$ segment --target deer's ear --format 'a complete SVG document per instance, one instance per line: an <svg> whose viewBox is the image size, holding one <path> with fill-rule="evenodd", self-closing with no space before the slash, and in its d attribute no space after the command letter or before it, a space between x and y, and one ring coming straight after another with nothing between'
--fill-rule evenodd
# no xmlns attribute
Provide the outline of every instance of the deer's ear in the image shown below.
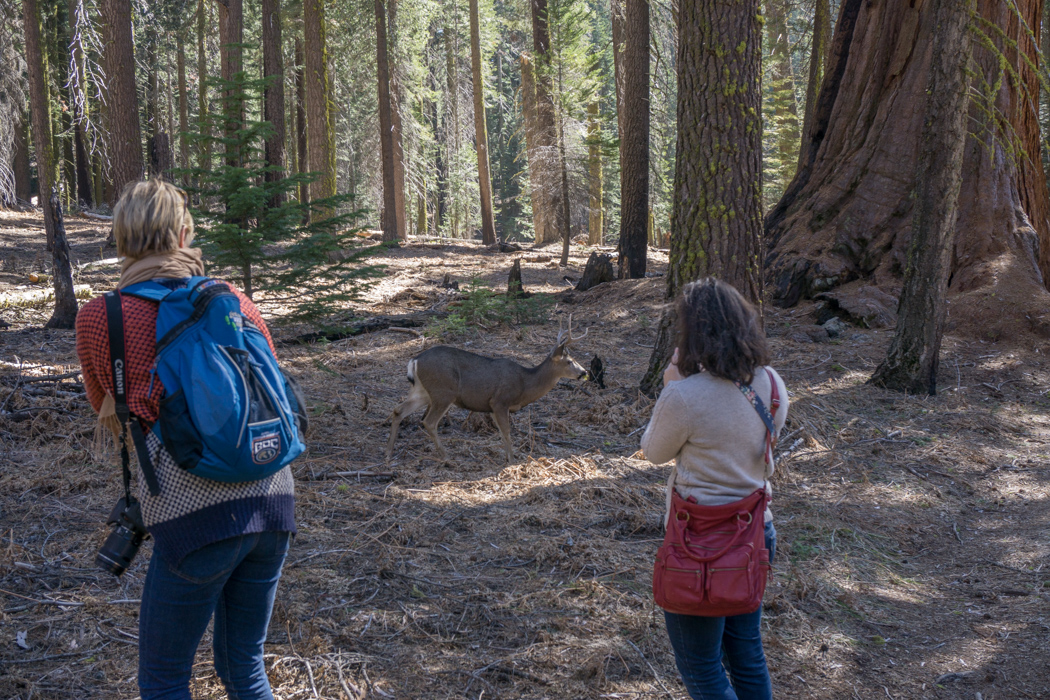
<svg viewBox="0 0 1050 700"><path fill-rule="evenodd" d="M566 343L559 343L553 351L552 355L556 357L560 357L566 353Z"/></svg>

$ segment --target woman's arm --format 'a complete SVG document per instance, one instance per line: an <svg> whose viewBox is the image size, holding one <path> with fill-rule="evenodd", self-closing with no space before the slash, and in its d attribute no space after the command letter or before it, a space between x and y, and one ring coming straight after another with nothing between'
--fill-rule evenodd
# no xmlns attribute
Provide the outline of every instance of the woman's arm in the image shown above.
<svg viewBox="0 0 1050 700"><path fill-rule="evenodd" d="M654 464L662 464L676 457L690 436L687 425L682 419L685 414L685 406L677 387L677 381L666 386L657 402L651 419L641 440L641 447L647 459Z"/></svg>
<svg viewBox="0 0 1050 700"><path fill-rule="evenodd" d="M102 369L108 365L108 339L101 297L85 305L80 311L76 319L76 351L81 364L86 395L93 409L98 412L108 391L106 387L110 385L111 381L108 370L102 377ZM100 356L104 349L105 357Z"/></svg>

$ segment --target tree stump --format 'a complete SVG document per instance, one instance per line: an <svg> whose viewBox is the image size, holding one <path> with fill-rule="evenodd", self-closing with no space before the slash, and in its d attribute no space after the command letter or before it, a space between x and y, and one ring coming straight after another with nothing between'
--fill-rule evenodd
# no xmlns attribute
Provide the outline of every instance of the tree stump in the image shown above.
<svg viewBox="0 0 1050 700"><path fill-rule="evenodd" d="M603 363L600 357L596 355L592 358L589 368L588 375L591 380L597 385L599 389L605 389L606 387L604 382L605 370Z"/></svg>
<svg viewBox="0 0 1050 700"><path fill-rule="evenodd" d="M507 294L508 298L526 298L530 296L524 289L521 274L521 258L515 260L508 277L508 283Z"/></svg>
<svg viewBox="0 0 1050 700"><path fill-rule="evenodd" d="M610 255L592 252L580 280L574 288L578 291L586 291L598 285L615 280L615 272Z"/></svg>

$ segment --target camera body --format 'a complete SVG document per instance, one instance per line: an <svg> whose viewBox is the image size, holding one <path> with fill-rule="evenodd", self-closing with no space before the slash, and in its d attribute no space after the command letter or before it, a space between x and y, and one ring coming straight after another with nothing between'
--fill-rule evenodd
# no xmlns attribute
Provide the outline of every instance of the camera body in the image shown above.
<svg viewBox="0 0 1050 700"><path fill-rule="evenodd" d="M104 570L118 577L124 573L131 563L148 533L143 523L140 503L132 498L130 503L123 496L115 505L107 521L107 525L111 525L115 527L109 535L97 554L96 563Z"/></svg>

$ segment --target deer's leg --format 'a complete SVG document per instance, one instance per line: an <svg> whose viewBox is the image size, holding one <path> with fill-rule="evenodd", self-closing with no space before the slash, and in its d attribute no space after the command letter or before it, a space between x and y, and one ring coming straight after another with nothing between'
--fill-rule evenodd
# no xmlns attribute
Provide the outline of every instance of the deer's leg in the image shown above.
<svg viewBox="0 0 1050 700"><path fill-rule="evenodd" d="M430 404L426 413L423 419L423 425L425 429L430 436L436 447L439 456L442 461L447 461L447 454L438 436L437 430L437 426L440 420L451 406L451 402L435 402Z"/></svg>
<svg viewBox="0 0 1050 700"><path fill-rule="evenodd" d="M511 428L510 415L508 407L502 406L492 406L492 416L502 436L506 452L507 460L508 464L513 460L513 448L510 433Z"/></svg>
<svg viewBox="0 0 1050 700"><path fill-rule="evenodd" d="M424 394L420 393L414 388L408 397L400 404L396 407L391 415L391 434L388 442L387 457L388 461L392 456L395 442L399 429L400 424L405 416L410 414L424 407L429 405L429 398Z"/></svg>

